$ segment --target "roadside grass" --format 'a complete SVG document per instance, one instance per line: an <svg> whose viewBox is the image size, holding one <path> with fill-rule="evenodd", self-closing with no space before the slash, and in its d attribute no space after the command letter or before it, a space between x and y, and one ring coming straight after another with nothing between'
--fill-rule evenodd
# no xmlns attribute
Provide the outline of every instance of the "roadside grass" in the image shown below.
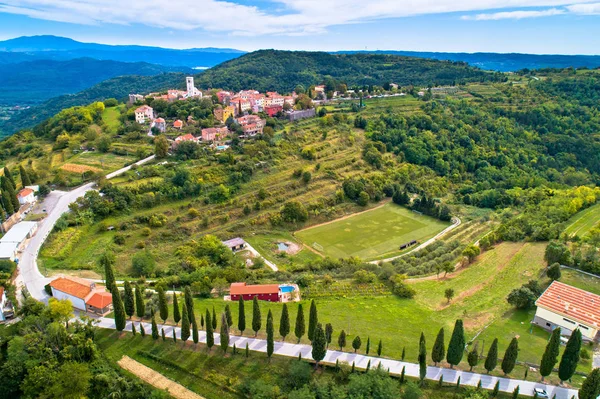
<svg viewBox="0 0 600 399"><path fill-rule="evenodd" d="M584 237L600 220L600 202L579 212L572 216L567 222L567 226L564 231L569 236L575 236Z"/></svg>
<svg viewBox="0 0 600 399"><path fill-rule="evenodd" d="M425 241L441 231L450 224L423 215L419 215L405 208L392 203L388 203L378 208L365 212L321 225L298 231L294 234L307 245L319 244L324 254L332 257L343 258L354 256L364 259L370 259L397 252L400 245L415 240L419 242Z"/></svg>

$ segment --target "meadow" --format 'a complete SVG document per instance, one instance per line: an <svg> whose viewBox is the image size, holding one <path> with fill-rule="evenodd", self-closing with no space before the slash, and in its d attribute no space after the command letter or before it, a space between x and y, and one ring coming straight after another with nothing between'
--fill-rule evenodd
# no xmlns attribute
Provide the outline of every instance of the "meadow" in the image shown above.
<svg viewBox="0 0 600 399"><path fill-rule="evenodd" d="M597 225L600 220L600 203L594 205L579 212L572 217L567 222L567 226L564 231L568 236L575 236L582 237L586 235L591 229Z"/></svg>

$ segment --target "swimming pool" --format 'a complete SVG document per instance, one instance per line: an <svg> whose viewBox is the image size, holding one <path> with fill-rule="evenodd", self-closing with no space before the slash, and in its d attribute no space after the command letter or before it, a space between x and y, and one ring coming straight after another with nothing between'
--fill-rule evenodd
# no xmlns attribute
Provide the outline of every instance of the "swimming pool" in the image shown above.
<svg viewBox="0 0 600 399"><path fill-rule="evenodd" d="M286 285L282 285L281 287L280 285L280 290L282 293L286 293L293 292L295 289L295 287Z"/></svg>
<svg viewBox="0 0 600 399"><path fill-rule="evenodd" d="M279 251L287 251L289 247L288 243L280 242L276 244L278 245L277 246Z"/></svg>

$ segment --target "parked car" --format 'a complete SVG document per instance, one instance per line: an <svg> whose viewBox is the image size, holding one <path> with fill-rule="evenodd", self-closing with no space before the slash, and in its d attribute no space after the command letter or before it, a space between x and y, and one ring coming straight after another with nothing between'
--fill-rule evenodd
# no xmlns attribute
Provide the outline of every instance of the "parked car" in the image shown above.
<svg viewBox="0 0 600 399"><path fill-rule="evenodd" d="M545 398L545 399L549 398L548 394L547 393L544 389L538 388L534 388L534 395L538 397L536 398Z"/></svg>

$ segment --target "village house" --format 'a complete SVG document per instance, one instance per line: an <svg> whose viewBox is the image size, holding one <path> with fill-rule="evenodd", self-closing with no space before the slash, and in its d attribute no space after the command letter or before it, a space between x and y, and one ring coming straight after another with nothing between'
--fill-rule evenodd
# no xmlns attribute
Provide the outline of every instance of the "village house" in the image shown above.
<svg viewBox="0 0 600 399"><path fill-rule="evenodd" d="M247 244L246 243L242 238L238 237L232 239L224 241L221 243L224 245L234 252L241 250L245 248Z"/></svg>
<svg viewBox="0 0 600 399"><path fill-rule="evenodd" d="M140 124L144 124L147 120L152 120L154 117L154 112L153 108L147 105L142 105L144 106L138 107L135 111L135 118L136 122Z"/></svg>
<svg viewBox="0 0 600 399"><path fill-rule="evenodd" d="M216 97L217 96L219 102L223 104L229 103L229 99L233 96L232 95L230 92L226 91L220 91L216 93Z"/></svg>
<svg viewBox="0 0 600 399"><path fill-rule="evenodd" d="M218 107L214 109L213 113L216 119L221 122L223 123L227 121L230 117L234 117L236 110L236 108L232 106L228 106L224 107L218 106Z"/></svg>
<svg viewBox="0 0 600 399"><path fill-rule="evenodd" d="M184 135L176 137L172 145L173 150L174 149L182 142L190 141L191 142L198 143L199 139L194 136L193 135L188 133Z"/></svg>
<svg viewBox="0 0 600 399"><path fill-rule="evenodd" d="M278 113L283 111L283 107L278 105L272 105L264 108L264 112L270 117L273 117L277 115Z"/></svg>
<svg viewBox="0 0 600 399"><path fill-rule="evenodd" d="M181 130L183 127L183 121L179 120L176 120L173 124L173 128Z"/></svg>
<svg viewBox="0 0 600 399"><path fill-rule="evenodd" d="M266 123L266 121L255 115L248 115L236 119L236 122L242 127L243 135L247 137L252 136L263 133L263 129Z"/></svg>
<svg viewBox="0 0 600 399"><path fill-rule="evenodd" d="M75 309L100 315L105 315L112 310L112 295L106 291L104 287L97 287L95 283L84 279L68 276L65 276L57 278L50 283L51 291L54 298L61 300L66 299L70 301Z"/></svg>
<svg viewBox="0 0 600 399"><path fill-rule="evenodd" d="M21 205L30 204L35 202L36 200L35 194L33 189L29 188L26 187L19 191L17 195L18 200Z"/></svg>
<svg viewBox="0 0 600 399"><path fill-rule="evenodd" d="M560 328L563 335L570 336L573 330L577 328L581 331L584 340L592 341L600 339L600 296L572 286L562 283L558 281L554 281L536 301L537 308L533 323L547 330L551 331L556 328Z"/></svg>
<svg viewBox="0 0 600 399"><path fill-rule="evenodd" d="M139 94L129 94L129 104L133 104L136 102L140 101L144 101L144 96Z"/></svg>
<svg viewBox="0 0 600 399"><path fill-rule="evenodd" d="M230 295L225 298L234 301L239 301L240 296L246 301L252 300L256 297L257 299L272 302L283 302L296 301L300 300L299 289L296 284L274 284L252 285L248 285L244 282L238 282L230 284Z"/></svg>
<svg viewBox="0 0 600 399"><path fill-rule="evenodd" d="M201 131L203 141L220 141L224 139L230 135L230 133L227 127L214 127L212 128L206 128Z"/></svg>
<svg viewBox="0 0 600 399"><path fill-rule="evenodd" d="M152 127L158 128L157 129L161 132L165 132L166 130L166 121L162 118L158 117L160 118L155 119L152 125Z"/></svg>
<svg viewBox="0 0 600 399"><path fill-rule="evenodd" d="M14 317L14 313L15 311L14 306L11 301L7 299L6 294L4 287L0 286L0 322L6 321L8 319Z"/></svg>

